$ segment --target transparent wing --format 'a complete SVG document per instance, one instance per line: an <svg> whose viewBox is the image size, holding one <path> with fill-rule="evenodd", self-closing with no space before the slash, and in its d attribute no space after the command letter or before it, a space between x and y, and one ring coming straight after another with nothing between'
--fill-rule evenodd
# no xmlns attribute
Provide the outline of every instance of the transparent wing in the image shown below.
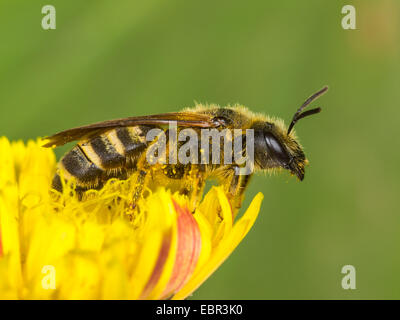
<svg viewBox="0 0 400 320"><path fill-rule="evenodd" d="M74 128L66 130L45 138L47 140L43 146L44 147L57 147L73 141L82 139L97 135L105 131L118 127L123 127L141 125L166 125L173 121L177 121L177 126L186 127L215 128L220 126L221 124L218 119L213 118L212 116L190 112L177 112L175 113L167 113L161 114L126 118L111 120Z"/></svg>

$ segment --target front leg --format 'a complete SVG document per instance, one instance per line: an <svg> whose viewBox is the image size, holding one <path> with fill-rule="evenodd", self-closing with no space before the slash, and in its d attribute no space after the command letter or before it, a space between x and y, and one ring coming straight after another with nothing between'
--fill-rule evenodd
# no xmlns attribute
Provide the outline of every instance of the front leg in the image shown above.
<svg viewBox="0 0 400 320"><path fill-rule="evenodd" d="M235 217L238 211L241 207L244 196L245 191L250 181L252 174L248 175L242 175L238 174L240 169L238 166L234 166L227 169L227 178L223 184L225 186L224 188L231 205L232 211Z"/></svg>

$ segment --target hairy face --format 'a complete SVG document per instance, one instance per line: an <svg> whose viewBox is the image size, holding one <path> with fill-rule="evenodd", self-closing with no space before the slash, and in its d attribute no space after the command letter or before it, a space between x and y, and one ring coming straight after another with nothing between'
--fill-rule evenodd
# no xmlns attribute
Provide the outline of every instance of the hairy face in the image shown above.
<svg viewBox="0 0 400 320"><path fill-rule="evenodd" d="M255 130L255 161L258 168L262 170L272 168L281 168L289 170L292 174L297 176L299 180L303 180L305 171L304 168L307 161L300 145L292 135L288 135L285 130L271 123L264 123L260 129L260 127Z"/></svg>

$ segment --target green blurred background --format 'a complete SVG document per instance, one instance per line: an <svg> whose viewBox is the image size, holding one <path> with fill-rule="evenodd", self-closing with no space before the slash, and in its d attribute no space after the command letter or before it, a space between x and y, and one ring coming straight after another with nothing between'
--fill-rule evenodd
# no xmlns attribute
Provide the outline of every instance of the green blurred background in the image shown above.
<svg viewBox="0 0 400 320"><path fill-rule="evenodd" d="M260 190L265 196L259 218L247 237L232 255L191 298L198 299L319 299L400 298L400 277L399 152L398 131L400 112L400 1L351 1L357 11L357 30L343 30L341 9L348 1L160 1L121 1L1 0L0 8L0 135L27 140L79 125L121 117L173 111L193 105L194 101L226 104L239 102L254 110L281 117L288 122L305 98L327 83L331 90L314 105L324 107L321 114L299 122L296 129L310 161L305 180L301 184L287 174L255 177L247 193L246 204ZM45 31L41 27L41 7L47 4L53 4L57 11L57 29ZM357 290L343 290L341 268L348 264L354 265L357 272ZM60 157L69 147L57 149Z"/></svg>

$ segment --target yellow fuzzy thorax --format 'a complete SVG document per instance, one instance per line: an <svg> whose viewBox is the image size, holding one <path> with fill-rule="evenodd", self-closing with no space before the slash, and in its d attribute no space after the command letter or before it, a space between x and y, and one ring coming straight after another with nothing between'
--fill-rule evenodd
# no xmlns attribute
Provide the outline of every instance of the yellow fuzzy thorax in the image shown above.
<svg viewBox="0 0 400 320"><path fill-rule="evenodd" d="M223 107L235 111L236 115L234 121L241 129L251 128L253 124L260 122L265 123L270 123L274 125L274 133L277 138L281 140L282 144L286 146L293 153L297 148L303 149L294 129L288 135L287 132L288 128L285 124L284 120L261 113L257 113L253 112L243 105L236 104L234 105L230 105ZM221 108L219 105L213 104L197 104L192 108L187 108L183 111L191 112L210 113L214 110ZM262 169L265 173L274 174L283 171L279 168ZM304 166L308 164L307 158L302 165Z"/></svg>
<svg viewBox="0 0 400 320"><path fill-rule="evenodd" d="M249 127L255 122L267 122L275 124L278 131L282 136L287 135L287 127L283 119L276 117L267 115L263 113L255 112L249 110L246 106L238 104L230 105L222 107L233 110L239 113L244 120L243 123L244 125ZM206 113L211 111L215 109L221 108L221 106L214 104L203 104L199 103L192 107L186 108L182 111L191 112L195 112ZM294 130L289 134L290 139L296 140L298 139L296 134ZM243 127L244 130L247 127Z"/></svg>

